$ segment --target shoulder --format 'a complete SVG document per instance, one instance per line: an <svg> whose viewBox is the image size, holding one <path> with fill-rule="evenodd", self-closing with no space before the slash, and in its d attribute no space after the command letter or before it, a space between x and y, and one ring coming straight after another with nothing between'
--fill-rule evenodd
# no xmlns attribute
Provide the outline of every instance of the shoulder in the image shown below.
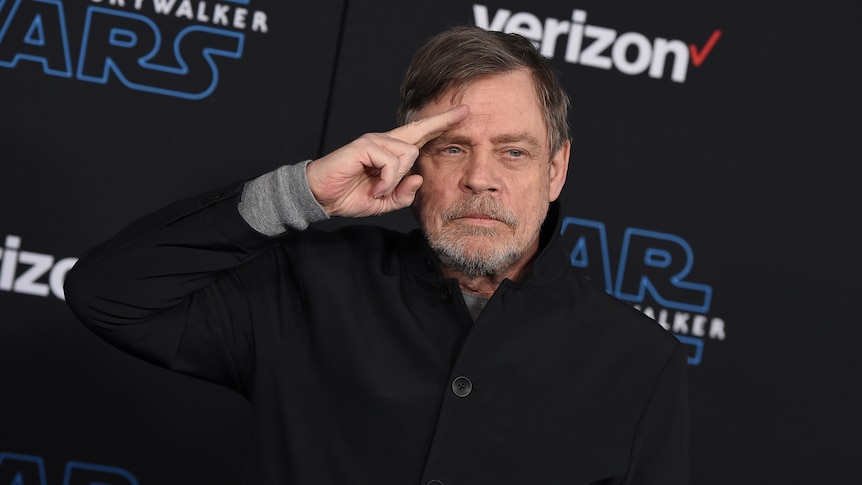
<svg viewBox="0 0 862 485"><path fill-rule="evenodd" d="M325 253L329 251L346 251L365 254L384 254L393 252L405 239L407 235L401 232L381 227L370 225L356 225L354 226L346 226L333 230L325 230L310 228L304 231L295 233L284 242L288 245L297 244L304 246L309 251Z"/></svg>
<svg viewBox="0 0 862 485"><path fill-rule="evenodd" d="M672 333L666 330L653 319L640 311L631 304L617 299L573 269L566 270L556 285L560 292L558 296L573 313L572 324L579 327L579 332L594 337L593 342L602 342L609 347L614 347L613 353L619 353L638 360L645 359L664 361L682 345Z"/></svg>
<svg viewBox="0 0 862 485"><path fill-rule="evenodd" d="M388 266L394 263L401 248L411 239L411 235L385 228L371 225L342 226L334 230L324 230L312 228L288 235L281 243L281 250L291 259L297 260L306 266L313 265L315 271L325 271L329 269L366 267L378 272L382 266Z"/></svg>

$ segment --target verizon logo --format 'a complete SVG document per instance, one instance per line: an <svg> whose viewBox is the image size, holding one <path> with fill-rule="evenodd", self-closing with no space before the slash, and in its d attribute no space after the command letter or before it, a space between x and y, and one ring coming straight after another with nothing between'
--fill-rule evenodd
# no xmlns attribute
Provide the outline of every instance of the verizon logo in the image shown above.
<svg viewBox="0 0 862 485"><path fill-rule="evenodd" d="M609 70L614 69L622 73L633 76L647 72L650 77L661 80L669 73L670 80L680 83L685 82L690 66L699 67L706 61L722 34L721 30L715 29L702 45L658 37L651 40L645 35L635 32L619 33L616 29L587 24L587 11L574 9L570 19L560 19L549 17L543 20L531 13L497 9L491 17L487 5L473 4L474 24L486 30L520 34L531 40L545 57L552 59L559 55L558 48L564 47L562 54L565 62Z"/></svg>
<svg viewBox="0 0 862 485"><path fill-rule="evenodd" d="M60 300L65 300L63 287L66 274L77 261L77 258L70 258L58 259L51 255L21 250L21 237L14 235L7 235L4 246L0 248L0 291L46 297L51 293ZM17 480L12 483L23 483Z"/></svg>

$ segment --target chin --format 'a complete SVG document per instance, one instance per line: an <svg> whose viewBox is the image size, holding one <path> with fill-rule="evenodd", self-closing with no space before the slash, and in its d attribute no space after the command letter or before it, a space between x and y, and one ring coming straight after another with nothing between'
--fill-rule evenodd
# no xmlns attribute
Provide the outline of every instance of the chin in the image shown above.
<svg viewBox="0 0 862 485"><path fill-rule="evenodd" d="M501 243L498 239L475 236L454 241L429 241L432 248L437 254L444 266L460 273L470 278L483 277L494 277L504 274L516 262L522 257L523 253L510 245Z"/></svg>

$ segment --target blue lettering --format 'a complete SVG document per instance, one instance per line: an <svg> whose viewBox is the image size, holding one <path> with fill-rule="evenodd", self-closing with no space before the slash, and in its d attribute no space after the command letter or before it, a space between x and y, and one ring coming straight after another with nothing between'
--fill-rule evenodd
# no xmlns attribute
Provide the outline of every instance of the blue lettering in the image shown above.
<svg viewBox="0 0 862 485"><path fill-rule="evenodd" d="M24 40L28 44L38 46L45 46L45 39L41 14L37 14L30 29L27 33Z"/></svg>
<svg viewBox="0 0 862 485"><path fill-rule="evenodd" d="M42 458L34 456L10 453L0 453L0 485L46 485L45 468Z"/></svg>
<svg viewBox="0 0 862 485"><path fill-rule="evenodd" d="M138 485L137 479L126 470L118 467L73 461L66 463L63 485ZM44 461L42 457L11 453L0 452L0 485L47 485Z"/></svg>
<svg viewBox="0 0 862 485"><path fill-rule="evenodd" d="M636 303L644 302L647 292L660 304L668 308L703 313L709 310L712 291L712 286L686 281L694 260L693 252L688 243L676 235L634 228L626 228L616 278L612 280L606 227L603 223L567 216L563 221L561 231L565 245L572 248L570 254L570 265L583 269L583 274L617 298Z"/></svg>
<svg viewBox="0 0 862 485"><path fill-rule="evenodd" d="M70 461L67 464L64 478L63 485L138 485L137 480L127 471L121 468Z"/></svg>
<svg viewBox="0 0 862 485"><path fill-rule="evenodd" d="M603 223L572 217L567 217L563 220L561 231L565 241L575 241L570 256L570 262L572 266L584 269L586 275L597 285L604 288L608 293L612 293L612 285L608 246L605 226Z"/></svg>
<svg viewBox="0 0 862 485"><path fill-rule="evenodd" d="M682 343L692 348L693 348L693 354L688 355L686 364L695 366L700 364L702 360L704 345L703 339L679 335L674 336Z"/></svg>
<svg viewBox="0 0 862 485"><path fill-rule="evenodd" d="M68 78L72 76L71 57L63 7L61 0L15 0L9 8L5 21L0 21L0 67L15 68L21 60L31 61L41 64L45 74ZM0 15L3 11L7 0L0 0Z"/></svg>
<svg viewBox="0 0 862 485"><path fill-rule="evenodd" d="M241 57L244 44L244 35L227 30L201 26L191 26L184 29L178 34L173 43L173 58L176 64L172 66L155 63L152 59L159 53L162 43L161 32L153 21L142 15L90 6L85 24L77 77L83 80L103 84L107 83L112 72L122 84L132 89L188 99L201 99L210 95L218 84L219 71L213 57L218 56L233 58Z"/></svg>
<svg viewBox="0 0 862 485"><path fill-rule="evenodd" d="M712 286L685 281L690 272L694 258L692 249L686 241L675 235L633 228L628 228L625 232L614 293L619 299L635 302L642 302L647 291L660 304L668 308L704 313L708 312L712 293Z"/></svg>

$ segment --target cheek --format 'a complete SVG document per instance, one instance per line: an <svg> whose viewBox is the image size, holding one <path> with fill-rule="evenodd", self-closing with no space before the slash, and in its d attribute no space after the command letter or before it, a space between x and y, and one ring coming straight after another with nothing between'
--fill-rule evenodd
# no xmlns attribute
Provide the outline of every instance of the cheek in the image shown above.
<svg viewBox="0 0 862 485"><path fill-rule="evenodd" d="M429 161L420 165L418 173L422 175L424 180L423 187L427 186L429 189L438 191L445 187L447 183L450 183L451 174Z"/></svg>
<svg viewBox="0 0 862 485"><path fill-rule="evenodd" d="M435 191L433 187L425 181L421 187L414 202L416 211L423 225L427 229L432 229L439 224L439 217L436 216L441 212L440 196Z"/></svg>
<svg viewBox="0 0 862 485"><path fill-rule="evenodd" d="M510 188L510 193L514 194L522 194L520 197L515 195L514 199L515 203L519 203L524 206L536 206L548 201L549 187L549 181L547 177L525 176L513 178L513 184Z"/></svg>
<svg viewBox="0 0 862 485"><path fill-rule="evenodd" d="M423 182L420 191L424 200L424 205L429 208L441 207L445 207L448 201L457 190L457 181L448 179L437 172L426 170L421 173L423 177Z"/></svg>

